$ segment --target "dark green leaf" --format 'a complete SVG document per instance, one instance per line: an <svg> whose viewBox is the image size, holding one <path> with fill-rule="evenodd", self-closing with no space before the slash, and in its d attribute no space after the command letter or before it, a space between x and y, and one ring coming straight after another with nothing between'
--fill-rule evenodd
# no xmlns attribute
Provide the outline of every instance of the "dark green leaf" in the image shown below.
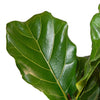
<svg viewBox="0 0 100 100"><path fill-rule="evenodd" d="M82 91L83 89L86 85L90 78L100 62L100 13L96 13L98 14L94 15L92 19L90 24L91 32L92 46L92 51L90 56L84 65L84 74L82 78L81 77L80 81L78 81L76 85L79 92L78 96L77 94L77 99L78 97Z"/></svg>
<svg viewBox="0 0 100 100"><path fill-rule="evenodd" d="M83 77L84 73L84 68L86 63L89 58L89 56L85 56L87 57L77 57L77 66L76 70L77 68L76 73L77 81L78 81Z"/></svg>
<svg viewBox="0 0 100 100"><path fill-rule="evenodd" d="M84 89L82 95L80 96L81 100L99 100L100 98L100 75L99 77L100 73L100 63L99 65L93 73L91 77L87 83L87 84Z"/></svg>
<svg viewBox="0 0 100 100"><path fill-rule="evenodd" d="M21 73L24 80L32 85L36 88L43 92L51 100L68 100L67 95L71 95L76 91L75 87L76 79L75 74L77 61L76 56L76 48L74 44L69 40L67 33L68 27L67 23L58 19L53 17L50 13L46 12L44 12L44 13L33 16L32 18L25 22L14 21L7 24L7 49L10 55L14 57L16 62L16 64Z"/></svg>

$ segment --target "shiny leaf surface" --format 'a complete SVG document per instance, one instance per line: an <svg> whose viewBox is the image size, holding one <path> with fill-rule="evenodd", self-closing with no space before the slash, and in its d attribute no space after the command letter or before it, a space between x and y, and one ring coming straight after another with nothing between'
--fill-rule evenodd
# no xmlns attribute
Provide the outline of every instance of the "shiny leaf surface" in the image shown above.
<svg viewBox="0 0 100 100"><path fill-rule="evenodd" d="M92 50L90 56L82 57L77 57L76 54L76 47L70 40L67 33L68 29L68 24L64 21L58 19L54 17L48 12L44 12L40 14L38 14L34 16L25 22L14 21L7 24L7 33L6 37L7 41L7 50L12 57L14 57L17 66L20 71L22 76L25 81L32 85L36 88L43 92L50 100L99 100L100 98L100 5L99 8L99 13L95 14L92 19L90 24L90 28L92 44Z"/></svg>
<svg viewBox="0 0 100 100"><path fill-rule="evenodd" d="M68 37L67 30L68 32L68 27L67 23L63 21L53 17L50 13L46 12L42 13L34 16L28 20L29 21L23 22L15 21L8 23L6 28L7 30L7 50L11 56L15 57L16 64L21 73L24 80L35 87L36 88L43 92L50 100L68 100L68 95L72 95L76 90L75 88L76 79L75 74L77 61L76 54L76 48L74 44L72 43Z"/></svg>

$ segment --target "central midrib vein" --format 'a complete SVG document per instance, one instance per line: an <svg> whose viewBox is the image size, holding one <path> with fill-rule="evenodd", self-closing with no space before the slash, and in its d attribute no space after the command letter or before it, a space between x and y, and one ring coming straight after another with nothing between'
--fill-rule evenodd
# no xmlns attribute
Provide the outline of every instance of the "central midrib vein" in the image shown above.
<svg viewBox="0 0 100 100"><path fill-rule="evenodd" d="M44 55L42 51L38 42L33 35L28 25L26 24L28 23L25 23L30 32L31 36L32 34L33 40L34 38L39 48L42 55L49 67L51 72L53 75L58 85L62 92L64 96L65 100L69 100L68 99L60 84L55 75L50 65Z"/></svg>

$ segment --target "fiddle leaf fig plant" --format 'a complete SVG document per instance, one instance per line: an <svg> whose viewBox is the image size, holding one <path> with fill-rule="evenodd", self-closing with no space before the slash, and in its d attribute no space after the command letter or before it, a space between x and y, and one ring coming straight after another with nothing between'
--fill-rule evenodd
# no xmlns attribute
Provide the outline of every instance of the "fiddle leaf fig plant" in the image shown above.
<svg viewBox="0 0 100 100"><path fill-rule="evenodd" d="M51 15L51 13L47 12L43 12L43 13L35 15L25 22L15 21L13 21L7 24L6 30L7 32L6 36L7 44L7 50L10 55L15 58L16 65L18 68L21 74L23 79L30 84L41 91L51 100L99 100L100 98L100 46L100 12L93 16L93 17L90 24L91 31L92 47L91 56L81 57L76 56L76 47L74 43L69 39L68 34L68 25L66 22L56 18Z"/></svg>

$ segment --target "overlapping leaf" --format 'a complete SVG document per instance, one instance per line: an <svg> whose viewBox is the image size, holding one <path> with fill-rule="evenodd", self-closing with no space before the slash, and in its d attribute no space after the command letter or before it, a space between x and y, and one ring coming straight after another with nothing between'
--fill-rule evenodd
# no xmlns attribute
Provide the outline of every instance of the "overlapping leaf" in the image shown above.
<svg viewBox="0 0 100 100"><path fill-rule="evenodd" d="M94 82L94 78L89 81L91 77L92 75L93 77L93 72L94 74L96 68L99 67L100 59L100 13L96 13L98 14L94 15L92 19L90 24L91 32L92 45L92 49L90 57L88 57L87 61L83 64L84 66L82 71L85 72L82 74L84 74L82 78L81 77L79 83L78 81L76 85L79 91L79 94L76 96L79 96L82 91L87 84L89 85L91 82ZM93 93L96 91L91 89L91 92L90 90L87 92L87 94L86 93L83 95L87 95L89 94L88 93L92 92L91 93L91 97L88 98L92 98L92 99L85 99L87 100L99 100L95 98L94 99L92 97L92 93ZM99 93L100 91L99 91L100 85L97 85L96 81L95 82L95 87L93 85L93 88L96 88L96 86L98 86L98 91ZM83 96L83 97L87 98L88 97ZM99 94L98 96L100 96L100 93ZM100 73L98 72L97 72L98 74Z"/></svg>
<svg viewBox="0 0 100 100"><path fill-rule="evenodd" d="M99 63L98 67L97 67L88 81L86 86L85 87L83 92L80 97L81 99L82 100L99 100L100 98L100 75L99 77L100 73L100 65Z"/></svg>

